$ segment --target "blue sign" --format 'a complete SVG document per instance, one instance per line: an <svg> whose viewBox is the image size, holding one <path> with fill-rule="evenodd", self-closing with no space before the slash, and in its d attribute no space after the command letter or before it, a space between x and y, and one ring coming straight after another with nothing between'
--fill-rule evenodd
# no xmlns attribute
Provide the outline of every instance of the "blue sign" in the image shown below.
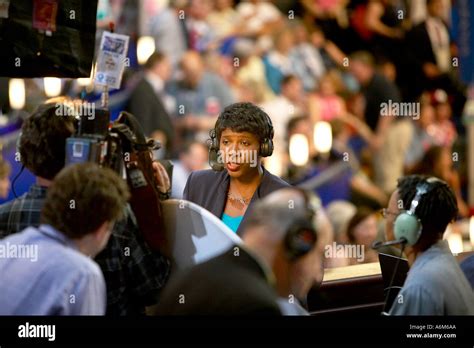
<svg viewBox="0 0 474 348"><path fill-rule="evenodd" d="M453 9L452 14L452 35L457 44L458 48L459 61L460 77L462 81L470 85L474 85L474 23L473 19L474 11L474 2L471 0L457 0L452 2Z"/></svg>

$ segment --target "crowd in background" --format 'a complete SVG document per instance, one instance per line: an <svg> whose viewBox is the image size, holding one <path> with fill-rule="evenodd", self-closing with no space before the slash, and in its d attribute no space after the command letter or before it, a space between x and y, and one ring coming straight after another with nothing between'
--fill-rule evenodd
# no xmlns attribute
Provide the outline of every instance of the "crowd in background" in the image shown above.
<svg viewBox="0 0 474 348"><path fill-rule="evenodd" d="M450 32L450 2L442 0L412 1L398 0L287 0L275 1L191 0L159 1L99 0L97 39L113 20L117 32L130 35L133 43L142 35L153 36L156 50L141 68L126 69L122 87L126 92L124 107L138 117L147 135L160 141L164 147L157 156L172 158L174 163L172 197L180 198L189 173L208 167L207 140L220 110L233 102L248 101L258 105L270 115L273 124L275 152L263 162L268 170L295 185L304 185L318 193L332 220L337 242L370 245L379 232L376 211L385 206L398 178L409 173L434 175L447 181L456 193L460 217L469 217L469 210L466 203L465 132L461 118L466 99L456 59L456 45ZM321 151L315 125L329 123L332 140L330 148ZM299 152L307 150L307 157L298 162L290 151L294 135L303 135L303 142L295 143Z"/></svg>
<svg viewBox="0 0 474 348"><path fill-rule="evenodd" d="M172 196L179 198L190 171L207 168L206 140L219 112L231 102L249 101L258 105L270 115L274 129L275 153L264 163L268 169L293 184L306 184L320 195L324 204L337 220L346 215L346 222L340 230L340 242L369 245L377 236L377 219L374 212L386 205L389 193L395 188L397 178L408 173L420 173L438 176L448 182L456 193L461 217L467 217L469 212L465 199L466 176L463 126L460 121L465 98L456 63L456 44L450 39L450 1L437 0L409 2L399 0L335 1L271 1L193 0L189 1L171 1L167 6L153 1L147 2L147 21L141 23L143 33L154 37L157 52L148 59L143 76L132 90L128 108L142 120L148 134L166 144L167 156L176 157ZM314 136L315 124L325 121L331 125L332 145L328 152L318 151L318 136ZM290 153L291 137L299 133L306 138L308 159L296 164ZM404 105L411 107L403 112ZM152 111L149 104L157 107Z"/></svg>

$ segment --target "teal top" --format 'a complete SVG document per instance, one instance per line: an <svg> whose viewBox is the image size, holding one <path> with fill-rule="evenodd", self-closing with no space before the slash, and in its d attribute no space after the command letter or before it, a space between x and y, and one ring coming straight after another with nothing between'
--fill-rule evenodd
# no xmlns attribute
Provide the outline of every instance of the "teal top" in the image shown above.
<svg viewBox="0 0 474 348"><path fill-rule="evenodd" d="M243 218L243 216L239 216L235 217L230 216L224 213L223 213L222 217L222 221L234 232L236 233L239 226Z"/></svg>

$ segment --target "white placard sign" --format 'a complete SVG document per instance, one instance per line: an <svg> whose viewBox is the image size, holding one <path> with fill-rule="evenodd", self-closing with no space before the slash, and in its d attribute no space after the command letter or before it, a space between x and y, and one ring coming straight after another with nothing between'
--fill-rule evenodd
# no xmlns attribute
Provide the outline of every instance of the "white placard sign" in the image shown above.
<svg viewBox="0 0 474 348"><path fill-rule="evenodd" d="M105 31L102 36L97 62L97 68L95 76L95 83L101 85L116 89L120 88L121 79L125 67L125 63L127 55L129 42L129 36L109 32Z"/></svg>

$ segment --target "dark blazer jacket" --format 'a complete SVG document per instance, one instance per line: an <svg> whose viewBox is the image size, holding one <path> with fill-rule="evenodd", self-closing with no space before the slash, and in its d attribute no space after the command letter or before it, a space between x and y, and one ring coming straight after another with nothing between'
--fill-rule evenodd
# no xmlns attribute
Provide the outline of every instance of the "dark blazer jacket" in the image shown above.
<svg viewBox="0 0 474 348"><path fill-rule="evenodd" d="M426 21L423 21L412 28L408 33L406 37L406 43L409 48L408 52L413 58L417 69L421 69L422 65L425 63L431 63L436 64L436 59L426 25Z"/></svg>
<svg viewBox="0 0 474 348"><path fill-rule="evenodd" d="M155 92L149 82L143 77L131 94L127 105L125 109L134 115L138 120L147 136L150 136L153 131L160 130L165 133L168 140L168 150L171 148L174 137L174 131L171 119L166 110L160 98Z"/></svg>
<svg viewBox="0 0 474 348"><path fill-rule="evenodd" d="M155 315L282 315L277 303L278 297L265 272L255 259L241 247L234 246L226 252L208 261L178 273L170 279L160 296L160 300L155 310ZM234 255L234 247L238 248L239 256Z"/></svg>
<svg viewBox="0 0 474 348"><path fill-rule="evenodd" d="M433 88L433 82L428 78L425 75L422 68L425 63L430 63L437 64L436 59L428 32L426 22L425 20L412 28L407 34L405 40L406 46L403 52L403 56L406 62L403 71L400 73L404 74L407 82L405 87L412 98L417 98L424 90Z"/></svg>
<svg viewBox="0 0 474 348"><path fill-rule="evenodd" d="M191 173L185 186L183 198L199 205L203 207L212 213L220 219L224 211L228 191L230 182L230 177L226 170L219 172L211 170L204 170ZM272 192L285 187L289 187L290 185L278 177L270 173L263 167L263 176L260 184L254 194L237 231L238 236L243 232L246 219L252 211L252 205L259 199L264 197Z"/></svg>

